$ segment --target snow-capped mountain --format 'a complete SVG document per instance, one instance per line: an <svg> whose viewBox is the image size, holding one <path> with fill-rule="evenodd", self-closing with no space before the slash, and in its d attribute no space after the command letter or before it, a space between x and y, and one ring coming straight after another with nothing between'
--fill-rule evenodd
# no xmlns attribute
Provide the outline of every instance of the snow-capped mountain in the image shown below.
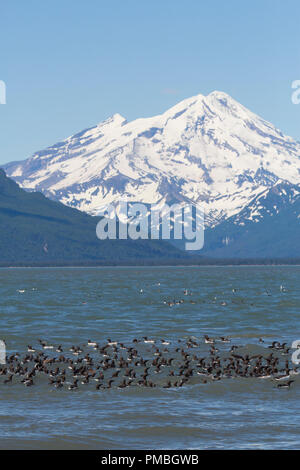
<svg viewBox="0 0 300 470"><path fill-rule="evenodd" d="M284 135L272 125L247 109L223 92L214 91L207 96L199 95L184 100L161 115L128 122L118 113L96 126L74 135L42 151L23 161L10 163L4 166L5 172L25 189L42 191L48 197L94 215L103 204L126 199L148 203L156 203L161 200L172 201L191 200L201 205L205 211L206 225L215 226L227 219L241 213L251 201L255 201L271 188L283 182L293 185L300 184L300 143Z"/></svg>

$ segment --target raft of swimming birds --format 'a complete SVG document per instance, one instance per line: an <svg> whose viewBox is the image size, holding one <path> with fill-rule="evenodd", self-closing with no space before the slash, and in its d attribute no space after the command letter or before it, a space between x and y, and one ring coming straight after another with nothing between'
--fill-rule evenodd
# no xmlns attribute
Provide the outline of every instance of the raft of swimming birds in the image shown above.
<svg viewBox="0 0 300 470"><path fill-rule="evenodd" d="M204 335L202 339L191 338L168 341L163 339L135 338L127 345L121 342L109 339L101 344L89 339L86 344L64 348L60 345L56 346L45 341L38 340L38 346L27 345L27 352L23 354L17 353L7 355L6 364L0 366L0 383L7 386L19 383L27 387L37 385L43 381L41 377L46 377L50 387L74 391L87 386L100 390L106 390L115 387L121 389L129 387L158 387L169 388L186 386L190 383L208 384L215 381L239 378L248 379L267 379L279 389L288 388L297 380L298 368L290 362L290 350L286 344L275 341L267 346L261 337L254 346L260 348L258 353L245 352L245 347L232 344L230 338L222 337L214 338Z"/></svg>

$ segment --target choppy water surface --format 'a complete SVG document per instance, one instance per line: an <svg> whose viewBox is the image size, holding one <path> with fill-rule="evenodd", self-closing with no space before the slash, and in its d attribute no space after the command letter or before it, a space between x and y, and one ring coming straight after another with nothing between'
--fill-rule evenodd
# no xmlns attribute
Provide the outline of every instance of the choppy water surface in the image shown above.
<svg viewBox="0 0 300 470"><path fill-rule="evenodd" d="M258 344L259 337L263 337L266 345L276 340L290 344L296 339L300 339L299 317L300 311L300 267L159 267L143 268L0 269L0 337L6 340L10 352L26 353L28 343L38 347L38 338L66 346L85 344L89 338L104 344L107 338L128 344L136 337L147 336L158 340L163 339L173 342L190 338L203 341L203 335L231 337L231 345ZM52 449L140 449L181 448L214 449L267 448L296 449L300 447L300 422L299 417L300 375L289 389L277 389L272 381L255 379L226 379L206 384L192 380L182 387L174 389L135 387L97 391L94 383L73 391L49 387L46 378L39 386L25 387L16 380L12 385L0 383L0 448ZM185 302L170 307L166 302L176 299ZM184 295L186 288L191 295Z"/></svg>

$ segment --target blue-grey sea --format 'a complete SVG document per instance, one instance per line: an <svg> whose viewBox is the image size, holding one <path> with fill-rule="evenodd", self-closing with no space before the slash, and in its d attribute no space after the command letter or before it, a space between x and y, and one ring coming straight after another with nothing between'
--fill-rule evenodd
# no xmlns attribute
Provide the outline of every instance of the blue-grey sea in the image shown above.
<svg viewBox="0 0 300 470"><path fill-rule="evenodd" d="M265 348L276 340L289 345L300 336L300 267L270 266L234 267L158 267L48 268L0 269L0 338L7 342L7 355L17 352L22 356L27 353L27 345L39 349L39 339L55 346L60 345L67 352L72 345L80 345L85 349L88 339L105 345L108 339L131 346L134 338L148 337L160 344L162 340L173 345L191 339L202 344L204 334L214 337L228 336L231 344L251 350L262 347L259 338L263 339ZM77 390L69 391L67 386L58 389L48 384L47 378L34 379L34 386L26 387L16 375L11 383L4 384L4 377L0 377L0 449L296 449L300 447L300 376L295 375L295 380L289 389L279 389L272 379L230 378L204 383L194 376L181 387L142 387L134 384L123 389L116 387L117 380L110 389L97 390L94 382L80 386ZM228 345L216 343L221 350ZM145 353L156 346L149 344Z"/></svg>

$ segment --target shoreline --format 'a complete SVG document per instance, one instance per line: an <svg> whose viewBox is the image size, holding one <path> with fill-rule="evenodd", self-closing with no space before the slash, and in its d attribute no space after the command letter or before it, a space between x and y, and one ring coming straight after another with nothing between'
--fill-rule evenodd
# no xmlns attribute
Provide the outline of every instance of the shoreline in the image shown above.
<svg viewBox="0 0 300 470"><path fill-rule="evenodd" d="M250 263L234 263L230 262L226 263L219 263L185 264L137 264L56 264L42 265L44 264L26 265L19 264L13 265L0 265L0 269L23 269L54 268L72 269L89 268L180 268L225 267L296 267L300 267L300 263L298 260L293 263L289 263L285 262L281 263L280 262L276 263L275 262L269 263L256 263L258 262Z"/></svg>

